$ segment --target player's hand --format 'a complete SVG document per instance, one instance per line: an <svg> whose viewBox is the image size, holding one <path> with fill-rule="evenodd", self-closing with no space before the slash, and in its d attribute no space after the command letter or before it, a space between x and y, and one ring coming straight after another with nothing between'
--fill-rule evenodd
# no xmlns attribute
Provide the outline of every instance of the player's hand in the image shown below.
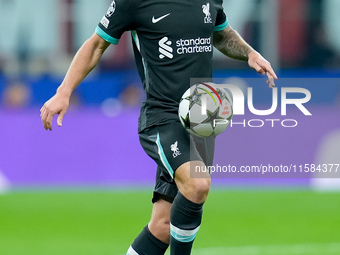
<svg viewBox="0 0 340 255"><path fill-rule="evenodd" d="M41 119L45 130L49 130L52 131L52 122L54 115L58 114L57 122L58 126L62 127L63 118L69 106L69 104L70 96L60 93L57 92L51 99L47 101L41 109L40 111L41 113Z"/></svg>
<svg viewBox="0 0 340 255"><path fill-rule="evenodd" d="M267 83L268 83L270 88L271 88L275 87L275 83L274 81L278 79L278 78L270 64L266 59L262 57L262 55L255 51L252 51L248 56L248 63L250 67L254 69L259 73L263 75L267 75L268 78Z"/></svg>

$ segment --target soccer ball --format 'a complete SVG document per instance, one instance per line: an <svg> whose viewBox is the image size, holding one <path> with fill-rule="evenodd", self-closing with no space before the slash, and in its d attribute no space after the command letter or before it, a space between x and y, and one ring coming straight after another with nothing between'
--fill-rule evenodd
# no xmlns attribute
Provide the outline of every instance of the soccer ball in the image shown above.
<svg viewBox="0 0 340 255"><path fill-rule="evenodd" d="M216 88L214 83L205 83L198 83L190 87L183 95L180 101L178 115L179 113L179 118L183 126L192 134L199 137L205 137L216 136L224 131L228 127L233 116L232 107L232 101L228 93L223 89Z"/></svg>

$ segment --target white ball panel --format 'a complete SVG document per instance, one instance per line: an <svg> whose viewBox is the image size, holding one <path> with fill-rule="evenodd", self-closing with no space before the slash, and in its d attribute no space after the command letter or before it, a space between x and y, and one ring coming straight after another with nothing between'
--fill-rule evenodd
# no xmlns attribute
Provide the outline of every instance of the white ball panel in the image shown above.
<svg viewBox="0 0 340 255"><path fill-rule="evenodd" d="M184 99L180 102L179 109L179 116L185 118L187 117L185 116L187 116L189 112L189 108L190 102L189 100Z"/></svg>

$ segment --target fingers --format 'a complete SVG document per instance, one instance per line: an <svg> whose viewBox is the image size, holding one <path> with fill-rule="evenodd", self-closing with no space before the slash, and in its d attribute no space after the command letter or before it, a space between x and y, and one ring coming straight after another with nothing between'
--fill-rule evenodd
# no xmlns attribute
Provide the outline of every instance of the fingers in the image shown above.
<svg viewBox="0 0 340 255"><path fill-rule="evenodd" d="M45 130L49 130L52 131L52 122L54 114L50 111L46 105L46 103L41 109L41 118L43 125L45 129Z"/></svg>
<svg viewBox="0 0 340 255"><path fill-rule="evenodd" d="M271 89L275 87L275 80L274 82L275 78L268 72L266 72L266 74L268 78L267 83L269 84L269 88L271 88Z"/></svg>
<svg viewBox="0 0 340 255"><path fill-rule="evenodd" d="M278 78L275 72L268 61L262 57L256 61L254 61L253 68L259 73L263 75L267 75L268 78L267 83L269 84L269 88L271 88L275 87L275 80L279 79Z"/></svg>
<svg viewBox="0 0 340 255"><path fill-rule="evenodd" d="M62 127L63 118L66 112L65 111L61 111L63 112L60 112L58 118L57 119L57 123L59 127Z"/></svg>
<svg viewBox="0 0 340 255"><path fill-rule="evenodd" d="M249 58L248 62L250 66L250 67L254 68L257 72L263 75L269 72L271 76L275 79L279 79L278 78L273 69L271 66L270 62L267 61L263 56L258 53L254 51L253 52L249 54Z"/></svg>
<svg viewBox="0 0 340 255"><path fill-rule="evenodd" d="M264 69L258 64L255 64L253 68L259 73L263 75L267 74L266 73Z"/></svg>
<svg viewBox="0 0 340 255"><path fill-rule="evenodd" d="M275 80L278 79L278 78L275 72L271 66L269 62L266 61L265 63L259 63L261 64L256 63L254 67L255 70L259 73L263 75L267 74L268 78L274 78ZM270 77L268 76L269 74L270 76Z"/></svg>
<svg viewBox="0 0 340 255"><path fill-rule="evenodd" d="M269 73L276 81L278 78L275 72L271 66L270 65L269 63L269 69L268 67L266 71L268 71L266 72ZM268 74L267 75L269 79L269 77Z"/></svg>
<svg viewBox="0 0 340 255"><path fill-rule="evenodd" d="M40 112L41 112L40 118L41 117L42 122L45 129L46 131L47 129L47 127L45 119L46 119L46 114L47 116L45 105L41 108Z"/></svg>
<svg viewBox="0 0 340 255"><path fill-rule="evenodd" d="M49 113L49 110L48 112L47 108L45 104L41 109L41 118L43 125L46 131L47 130L52 130L52 125L53 115Z"/></svg>
<svg viewBox="0 0 340 255"><path fill-rule="evenodd" d="M47 116L46 125L48 130L52 131L52 123L53 117L54 115L50 113L49 112Z"/></svg>
<svg viewBox="0 0 340 255"><path fill-rule="evenodd" d="M270 77L272 78L268 78L267 83L269 84L269 88L271 89L275 87L275 84L274 77Z"/></svg>
<svg viewBox="0 0 340 255"><path fill-rule="evenodd" d="M57 94L56 95L52 97L49 101L48 100L40 110L41 114L41 119L45 130L49 130L52 131L52 123L53 119L56 114L59 115L57 119L57 123L61 128L62 124L64 115L65 115L69 105L69 97L64 97Z"/></svg>

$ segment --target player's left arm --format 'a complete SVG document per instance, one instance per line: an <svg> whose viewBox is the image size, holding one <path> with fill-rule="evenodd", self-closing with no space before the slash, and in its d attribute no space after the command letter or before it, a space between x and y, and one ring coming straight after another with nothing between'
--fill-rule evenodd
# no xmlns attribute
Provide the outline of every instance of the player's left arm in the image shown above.
<svg viewBox="0 0 340 255"><path fill-rule="evenodd" d="M215 31L213 35L214 47L216 48L224 54L234 59L243 61L247 61L250 67L254 69L259 73L268 76L268 82L271 89L275 86L274 80L278 78L271 66L271 65L261 54L256 51L242 38L238 32L232 29L229 24L226 28L220 31Z"/></svg>

